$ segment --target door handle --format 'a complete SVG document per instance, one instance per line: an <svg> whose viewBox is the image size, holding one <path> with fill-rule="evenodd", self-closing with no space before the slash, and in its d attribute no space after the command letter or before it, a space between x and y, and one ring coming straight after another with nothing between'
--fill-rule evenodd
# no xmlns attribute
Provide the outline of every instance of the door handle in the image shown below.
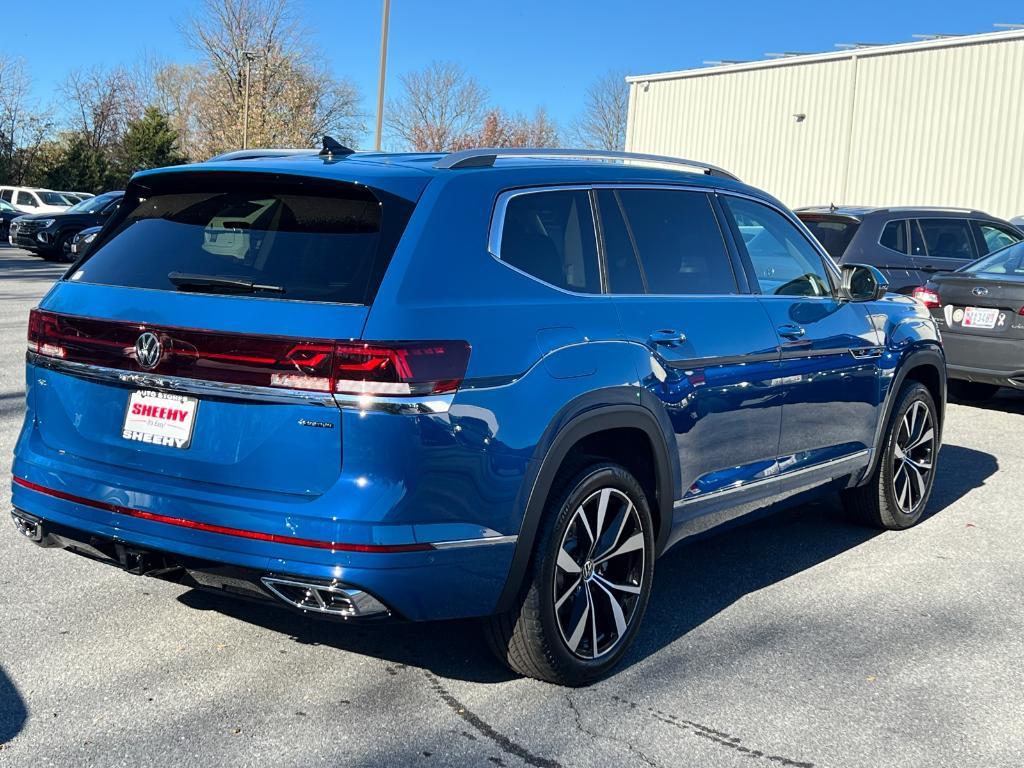
<svg viewBox="0 0 1024 768"><path fill-rule="evenodd" d="M795 324L788 323L777 327L777 331L780 336L790 339L799 339L803 337L806 332L804 328Z"/></svg>
<svg viewBox="0 0 1024 768"><path fill-rule="evenodd" d="M649 342L655 345L666 346L676 346L674 345L685 343L687 339L685 333L674 329L661 329L651 333L648 338Z"/></svg>

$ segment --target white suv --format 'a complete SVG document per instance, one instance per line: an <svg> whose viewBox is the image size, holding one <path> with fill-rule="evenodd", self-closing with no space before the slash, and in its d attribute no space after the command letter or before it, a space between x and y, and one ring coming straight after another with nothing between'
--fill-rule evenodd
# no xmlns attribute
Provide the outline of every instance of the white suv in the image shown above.
<svg viewBox="0 0 1024 768"><path fill-rule="evenodd" d="M65 211L72 203L67 198L55 191L36 188L1 186L0 191L0 198L8 202L20 211L27 214L40 213L55 213Z"/></svg>

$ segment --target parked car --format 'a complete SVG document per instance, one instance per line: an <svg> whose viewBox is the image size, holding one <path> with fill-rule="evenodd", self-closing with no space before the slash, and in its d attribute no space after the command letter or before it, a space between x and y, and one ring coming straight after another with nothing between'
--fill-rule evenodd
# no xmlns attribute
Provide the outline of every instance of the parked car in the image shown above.
<svg viewBox="0 0 1024 768"><path fill-rule="evenodd" d="M94 226L82 230L73 237L70 249L72 258L76 259L85 254L102 228L101 226Z"/></svg>
<svg viewBox="0 0 1024 768"><path fill-rule="evenodd" d="M1024 215L1020 216L1017 216L1011 219L1009 222L1019 229L1024 228Z"/></svg>
<svg viewBox="0 0 1024 768"><path fill-rule="evenodd" d="M23 536L128 569L340 619L488 617L487 636L500 658L519 673L562 684L582 684L610 671L634 640L648 601L656 558L687 537L803 491L841 492L852 515L875 526L901 530L920 520L932 488L944 414L945 360L929 310L910 297L888 297L883 276L873 266L835 266L789 209L720 169L686 161L580 150L470 150L444 155L359 155L328 141L322 154L251 149L195 165L137 173L93 249L49 291L29 319L27 411L13 466L13 519Z"/></svg>
<svg viewBox="0 0 1024 768"><path fill-rule="evenodd" d="M13 219L23 215L21 212L16 209L9 203L0 198L0 239L6 241L8 237L9 227L10 223Z"/></svg>
<svg viewBox="0 0 1024 768"><path fill-rule="evenodd" d="M931 274L958 268L1002 247L1024 239L1024 234L1011 224L979 211L935 208L877 208L832 206L799 209L795 212L838 263L865 263L878 267L888 279L891 291L908 294L925 283Z"/></svg>
<svg viewBox="0 0 1024 768"><path fill-rule="evenodd" d="M76 191L72 192L66 191L61 191L58 193L75 203L80 202L85 199L94 197L94 193L80 192Z"/></svg>
<svg viewBox="0 0 1024 768"><path fill-rule="evenodd" d="M105 222L118 208L125 193L119 191L114 191L84 200L61 213L20 216L10 229L10 244L27 249L49 261L72 261L71 246L73 239L82 229Z"/></svg>
<svg viewBox="0 0 1024 768"><path fill-rule="evenodd" d="M950 392L963 400L982 400L992 397L1000 387L1024 389L1024 242L1003 249L956 271L934 275L927 284L913 294L928 307L941 331L946 349Z"/></svg>
<svg viewBox="0 0 1024 768"><path fill-rule="evenodd" d="M58 192L43 189L23 187L0 186L0 199L12 204L16 209L24 213L34 214L39 213L55 213L65 211L72 203Z"/></svg>

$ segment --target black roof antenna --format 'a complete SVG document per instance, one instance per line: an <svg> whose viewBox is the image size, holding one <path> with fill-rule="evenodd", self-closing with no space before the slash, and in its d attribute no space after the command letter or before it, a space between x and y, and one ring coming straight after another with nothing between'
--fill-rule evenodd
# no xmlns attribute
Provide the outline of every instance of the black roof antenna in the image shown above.
<svg viewBox="0 0 1024 768"><path fill-rule="evenodd" d="M354 150L343 145L332 137L325 134L322 139L322 148L318 155L332 158L335 156L346 156L354 154Z"/></svg>

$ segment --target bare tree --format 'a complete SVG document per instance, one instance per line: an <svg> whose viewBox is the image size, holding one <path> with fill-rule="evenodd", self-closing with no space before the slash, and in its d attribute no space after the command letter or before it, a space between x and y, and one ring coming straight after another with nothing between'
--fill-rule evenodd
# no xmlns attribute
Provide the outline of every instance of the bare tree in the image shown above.
<svg viewBox="0 0 1024 768"><path fill-rule="evenodd" d="M520 113L510 114L497 107L488 110L484 117L481 130L475 134L467 134L456 142L455 148L484 147L552 147L557 145L559 140L557 128L544 108L538 108L531 119Z"/></svg>
<svg viewBox="0 0 1024 768"><path fill-rule="evenodd" d="M365 128L359 109L359 92L350 81L333 79L322 66L314 64L321 56L307 44L308 37L293 18L291 0L204 0L201 12L190 18L182 30L188 43L205 57L197 76L196 130L190 130L190 152L211 154L241 146L246 85L246 64L249 57L249 145L259 147L311 145L324 133L330 133L344 143L354 143ZM188 101L181 79L189 70L181 69L167 75L178 82L167 89L178 98Z"/></svg>
<svg viewBox="0 0 1024 768"><path fill-rule="evenodd" d="M61 88L67 110L67 124L71 131L81 135L87 145L96 150L105 150L118 142L130 121L141 116L146 106L144 94L139 93L136 81L125 67L119 66L109 70L97 67L72 71Z"/></svg>
<svg viewBox="0 0 1024 768"><path fill-rule="evenodd" d="M608 72L597 79L587 90L583 112L572 124L573 139L585 148L612 150L622 150L625 145L629 92L624 73Z"/></svg>
<svg viewBox="0 0 1024 768"><path fill-rule="evenodd" d="M52 114L32 102L30 97L31 81L23 61L0 54L0 175L10 183L19 184L24 182L53 130Z"/></svg>
<svg viewBox="0 0 1024 768"><path fill-rule="evenodd" d="M414 151L448 151L466 144L467 138L478 135L483 128L487 98L487 91L460 66L454 63L436 61L427 65L424 69L402 75L401 80L404 93L396 100L389 102L386 119L389 128L398 140Z"/></svg>

